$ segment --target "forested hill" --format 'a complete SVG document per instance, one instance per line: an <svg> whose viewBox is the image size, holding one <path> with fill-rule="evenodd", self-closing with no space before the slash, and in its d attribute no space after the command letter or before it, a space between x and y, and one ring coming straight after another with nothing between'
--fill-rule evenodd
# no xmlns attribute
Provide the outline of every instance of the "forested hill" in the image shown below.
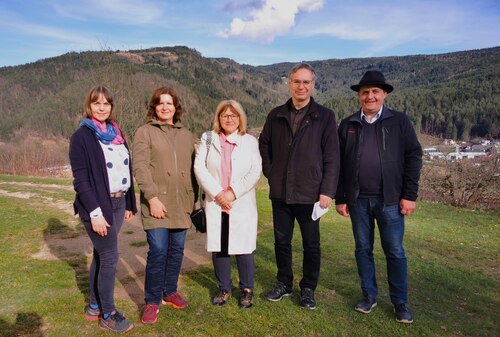
<svg viewBox="0 0 500 337"><path fill-rule="evenodd" d="M231 60L206 58L194 50L179 46L143 50L70 53L20 66L0 68L0 139L4 141L23 138L30 134L45 137L69 137L80 122L84 96L92 85L105 83L114 91L120 125L132 136L137 127L144 123L147 102L156 86L167 85L174 87L180 96L185 113L183 121L197 135L211 126L214 108L220 100L231 98L241 101L247 113L250 127L258 127L262 125L268 112L272 107L285 101L288 96L285 77L293 63L285 63L256 67L239 64ZM500 47L437 55L418 55L414 56L311 61L318 75L314 97L320 102L332 108L340 119L354 112L358 107L356 96L348 87L357 83L366 70L380 69L396 90L387 98L387 105L394 109L406 111L420 132L444 137L466 139L477 136L500 138Z"/></svg>

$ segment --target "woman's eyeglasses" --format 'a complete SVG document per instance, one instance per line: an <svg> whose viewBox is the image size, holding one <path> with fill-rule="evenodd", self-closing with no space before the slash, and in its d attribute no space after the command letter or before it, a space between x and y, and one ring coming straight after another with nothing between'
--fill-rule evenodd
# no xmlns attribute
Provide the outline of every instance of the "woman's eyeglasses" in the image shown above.
<svg viewBox="0 0 500 337"><path fill-rule="evenodd" d="M239 117L238 115L232 114L226 114L224 115L220 115L220 118L225 120L229 120L229 119L233 121L237 120Z"/></svg>

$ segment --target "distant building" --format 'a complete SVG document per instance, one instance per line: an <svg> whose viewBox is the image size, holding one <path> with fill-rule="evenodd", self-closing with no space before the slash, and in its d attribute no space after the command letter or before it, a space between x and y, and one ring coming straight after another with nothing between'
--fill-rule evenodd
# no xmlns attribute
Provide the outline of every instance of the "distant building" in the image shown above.
<svg viewBox="0 0 500 337"><path fill-rule="evenodd" d="M446 156L446 159L454 160L469 159L479 158L486 157L489 153L485 152L484 150L482 151L472 151L472 147L470 150L464 151L457 146L455 152L448 153Z"/></svg>
<svg viewBox="0 0 500 337"><path fill-rule="evenodd" d="M428 157L430 159L441 158L445 158L445 157L444 153L438 150L437 148L433 147L427 147L429 148L424 148L423 151L424 155Z"/></svg>

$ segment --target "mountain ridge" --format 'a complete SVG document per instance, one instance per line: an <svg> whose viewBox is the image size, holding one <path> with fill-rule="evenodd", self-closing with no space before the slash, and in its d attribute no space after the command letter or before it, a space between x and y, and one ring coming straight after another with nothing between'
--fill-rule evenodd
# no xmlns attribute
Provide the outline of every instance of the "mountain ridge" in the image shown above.
<svg viewBox="0 0 500 337"><path fill-rule="evenodd" d="M123 51L73 52L23 65L0 68L0 140L19 140L27 135L68 138L81 122L84 96L92 85L103 83L109 86L115 95L119 122L128 135L133 135L136 129L145 122L146 106L154 89L162 85L170 85L177 91L186 114L183 121L196 135L211 127L215 107L220 100L232 98L241 102L247 113L250 127L258 127L262 125L268 112L273 106L284 103L288 97L286 77L293 63L285 62L262 66L240 64L228 58L205 58L197 51L184 46L175 46ZM435 136L459 139L478 137L499 138L500 107L500 47L491 48L440 54L318 60L308 61L317 71L316 91L313 95L317 101L333 109L339 119L346 117L358 109L357 95L349 89L350 85L357 83L365 71L373 69L382 71L396 90L388 96L387 105L393 109L405 111L415 124L418 131Z"/></svg>

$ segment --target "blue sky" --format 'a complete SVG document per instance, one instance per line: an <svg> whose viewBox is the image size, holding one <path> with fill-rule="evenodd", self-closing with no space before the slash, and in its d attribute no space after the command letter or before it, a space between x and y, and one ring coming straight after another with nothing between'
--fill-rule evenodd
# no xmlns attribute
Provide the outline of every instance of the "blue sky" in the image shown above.
<svg viewBox="0 0 500 337"><path fill-rule="evenodd" d="M205 57L229 57L242 64L261 65L276 63L359 57L431 54L500 46L500 0L373 0L369 1L349 0L95 0L2 0L0 4L0 67L27 63L73 51L104 50L125 50L178 45L184 45L197 50Z"/></svg>

